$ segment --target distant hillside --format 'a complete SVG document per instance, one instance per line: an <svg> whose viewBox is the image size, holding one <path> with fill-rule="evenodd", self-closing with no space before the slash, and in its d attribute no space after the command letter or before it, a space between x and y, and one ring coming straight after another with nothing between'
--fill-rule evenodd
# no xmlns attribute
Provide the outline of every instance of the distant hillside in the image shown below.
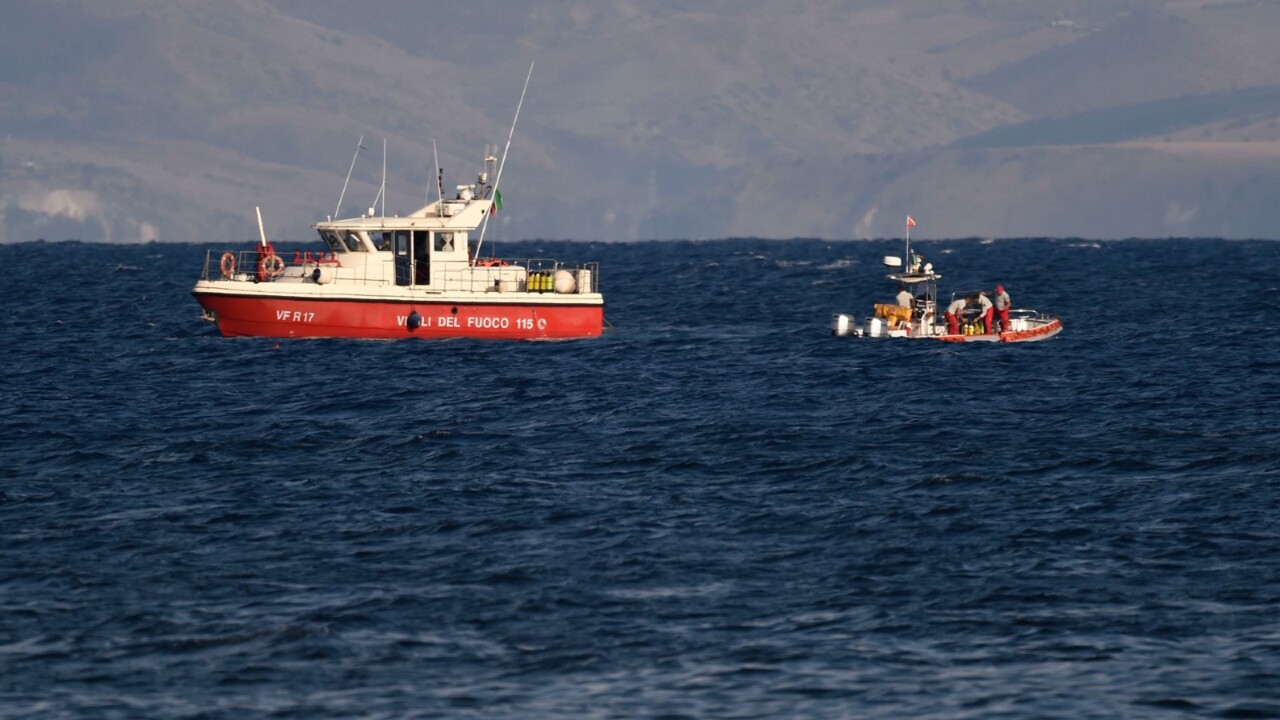
<svg viewBox="0 0 1280 720"><path fill-rule="evenodd" d="M1174 98L1101 109L1058 117L1042 118L1000 127L958 140L952 147L966 149L1012 147L1094 145L1119 143L1148 138L1170 138L1173 134L1220 124L1243 126L1257 122L1267 123L1272 129L1280 115L1280 86L1265 86ZM1269 133L1267 139L1274 140L1277 133Z"/></svg>
<svg viewBox="0 0 1280 720"><path fill-rule="evenodd" d="M625 0L510 0L462 6L391 0L352 4L338 0L116 0L8 0L0 41L0 242L73 238L124 242L158 239L218 244L254 237L253 206L262 206L271 237L309 238L311 223L333 213L359 138L364 139L340 213L357 215L378 197L387 140L387 212L408 212L425 202L434 173L433 140L449 186L471 180L487 144L503 145L529 63L537 64L504 173L499 237L617 239L744 236L897 237L907 211L921 219L920 236L1280 237L1280 207L1263 192L1280 177L1279 3L1241 0L982 0L823 0L798 6L724 0L656 5Z"/></svg>

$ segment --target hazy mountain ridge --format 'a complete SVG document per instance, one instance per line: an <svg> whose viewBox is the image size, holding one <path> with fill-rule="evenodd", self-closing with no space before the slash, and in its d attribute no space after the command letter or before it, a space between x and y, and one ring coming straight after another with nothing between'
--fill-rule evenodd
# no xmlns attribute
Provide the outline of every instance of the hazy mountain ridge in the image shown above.
<svg viewBox="0 0 1280 720"><path fill-rule="evenodd" d="M918 216L921 236L1278 236L1280 213L1260 189L1275 183L1280 92L1269 72L1280 60L1272 39L1280 24L1276 3L1136 0L939 0L820 2L785 9L770 3L713 2L665 4L552 0L445 9L392 0L354 8L329 0L236 0L210 5L193 2L10 2L0 29L0 242L37 239L238 241L256 234L252 207L261 204L273 237L306 237L311 223L333 212L358 137L365 139L341 212L356 215L379 194L383 138L387 138L387 212L408 212L425 201L433 174L432 141L436 139L448 189L478 169L484 143L503 143L530 60L537 64L502 182L507 202L496 229L505 236L595 239L754 236L880 237L898 235L906 211Z"/></svg>

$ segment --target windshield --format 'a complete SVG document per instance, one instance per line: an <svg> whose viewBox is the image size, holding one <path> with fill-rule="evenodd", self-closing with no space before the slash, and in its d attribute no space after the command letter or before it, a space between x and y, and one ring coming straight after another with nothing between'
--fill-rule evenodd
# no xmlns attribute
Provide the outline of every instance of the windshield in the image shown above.
<svg viewBox="0 0 1280 720"><path fill-rule="evenodd" d="M319 232L322 239L331 252L336 253L345 253L347 249L344 243L338 238L337 234L332 231L324 230L320 230Z"/></svg>

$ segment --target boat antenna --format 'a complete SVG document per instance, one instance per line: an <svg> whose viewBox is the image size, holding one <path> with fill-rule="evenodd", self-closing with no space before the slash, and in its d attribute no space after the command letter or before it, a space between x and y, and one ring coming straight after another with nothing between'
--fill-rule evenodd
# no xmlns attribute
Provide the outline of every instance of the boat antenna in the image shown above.
<svg viewBox="0 0 1280 720"><path fill-rule="evenodd" d="M516 124L533 70L534 65L532 61L524 85L516 110L503 153L493 185L494 199L490 202L496 202L498 188ZM477 243L475 254L471 261L473 266L480 254L480 249L483 244L489 213L486 213L486 220L481 229L481 235Z"/></svg>
<svg viewBox="0 0 1280 720"><path fill-rule="evenodd" d="M372 217L377 210L380 201L383 209L382 216L385 217L385 201L386 179L386 170L385 166L386 160L386 140L384 137L382 181L379 189L368 210L368 214Z"/></svg>
<svg viewBox="0 0 1280 720"><path fill-rule="evenodd" d="M434 174L438 191L438 200L442 200L443 189L442 188L442 173L440 171L436 141L433 137L432 143L433 149L434 166L435 170ZM427 192L424 200L424 204L429 204L429 197L430 185L428 185Z"/></svg>
<svg viewBox="0 0 1280 720"><path fill-rule="evenodd" d="M905 267L906 272L910 273L912 268L910 248L910 229L916 224L914 219L908 213L905 223L905 256L904 260L906 264Z"/></svg>
<svg viewBox="0 0 1280 720"><path fill-rule="evenodd" d="M255 207L257 217L261 245L264 249L267 245L264 227L260 207Z"/></svg>
<svg viewBox="0 0 1280 720"><path fill-rule="evenodd" d="M484 171L480 177L487 178L491 172L492 164L497 161L494 155L497 151L497 146L485 143L484 148ZM496 198L494 189L494 185L488 185L480 189L481 197L492 200L496 203ZM490 220L493 215L491 205L491 211L485 213L481 226L481 238L483 238Z"/></svg>
<svg viewBox="0 0 1280 720"><path fill-rule="evenodd" d="M338 202L334 215L335 218L339 217L340 208L357 158L359 151L364 148L362 144L363 138L362 134L359 140L345 181Z"/></svg>
<svg viewBox="0 0 1280 720"><path fill-rule="evenodd" d="M437 195L437 212L438 216L443 216L443 168L440 167L435 139L433 137L433 155L435 159Z"/></svg>

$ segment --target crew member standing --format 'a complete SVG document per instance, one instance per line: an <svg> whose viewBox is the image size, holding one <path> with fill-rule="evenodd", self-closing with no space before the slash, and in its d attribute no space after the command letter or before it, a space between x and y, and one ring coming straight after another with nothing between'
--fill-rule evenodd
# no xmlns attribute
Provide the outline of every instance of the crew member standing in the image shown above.
<svg viewBox="0 0 1280 720"><path fill-rule="evenodd" d="M967 300L962 297L954 300L948 307L945 314L945 318L947 325L947 331L949 335L956 335L960 334L960 318L967 304Z"/></svg>
<svg viewBox="0 0 1280 720"><path fill-rule="evenodd" d="M997 285L995 291L994 307L997 319L999 324L998 328L1000 332L1009 332L1011 327L1010 320L1011 298L1002 285Z"/></svg>
<svg viewBox="0 0 1280 720"><path fill-rule="evenodd" d="M987 298L985 293L980 293L975 297L980 307L980 317L982 318L984 326L984 331L987 335L992 333L992 329L994 310L994 306L990 299Z"/></svg>
<svg viewBox="0 0 1280 720"><path fill-rule="evenodd" d="M914 298L911 292L906 289L904 285L899 284L899 290L896 296L896 304L901 307L912 308L913 306Z"/></svg>

